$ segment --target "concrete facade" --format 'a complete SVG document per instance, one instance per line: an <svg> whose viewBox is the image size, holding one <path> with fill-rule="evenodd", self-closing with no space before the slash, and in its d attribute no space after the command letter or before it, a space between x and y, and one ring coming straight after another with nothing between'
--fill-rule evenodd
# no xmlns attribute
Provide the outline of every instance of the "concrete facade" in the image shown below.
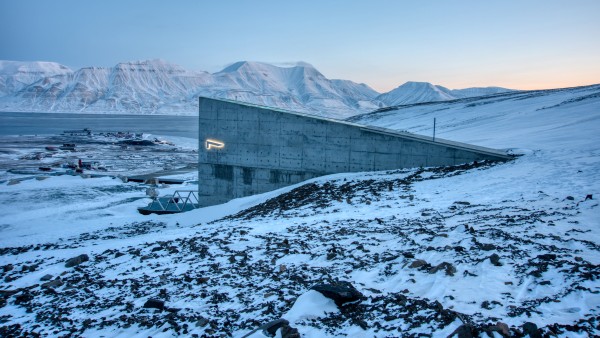
<svg viewBox="0 0 600 338"><path fill-rule="evenodd" d="M496 150L438 139L433 142L432 138L380 128L370 127L272 108L262 107L233 101L212 99L200 97L199 102L199 202L205 206L223 203L235 198L266 192L319 176L336 173L386 170L404 168L452 165L482 160L509 160L508 155Z"/></svg>

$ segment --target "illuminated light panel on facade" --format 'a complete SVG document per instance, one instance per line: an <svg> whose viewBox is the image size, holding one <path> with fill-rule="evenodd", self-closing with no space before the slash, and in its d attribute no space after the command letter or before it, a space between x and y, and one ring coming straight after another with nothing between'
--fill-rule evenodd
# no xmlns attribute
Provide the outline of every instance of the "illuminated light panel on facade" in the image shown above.
<svg viewBox="0 0 600 338"><path fill-rule="evenodd" d="M214 149L212 148L219 149L224 148L224 143L216 140L211 139L207 139L205 143L205 146L207 150Z"/></svg>

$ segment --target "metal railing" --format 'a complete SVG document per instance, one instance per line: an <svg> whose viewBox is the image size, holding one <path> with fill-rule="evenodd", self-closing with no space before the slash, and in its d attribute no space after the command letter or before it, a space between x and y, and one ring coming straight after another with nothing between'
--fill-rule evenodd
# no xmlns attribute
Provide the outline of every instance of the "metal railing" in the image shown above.
<svg viewBox="0 0 600 338"><path fill-rule="evenodd" d="M152 198L152 202L147 207L137 209L142 213L175 213L193 210L199 207L199 200L197 191L191 190L178 190L174 192L172 196L164 197L159 197L157 193L154 189L148 189L147 194Z"/></svg>

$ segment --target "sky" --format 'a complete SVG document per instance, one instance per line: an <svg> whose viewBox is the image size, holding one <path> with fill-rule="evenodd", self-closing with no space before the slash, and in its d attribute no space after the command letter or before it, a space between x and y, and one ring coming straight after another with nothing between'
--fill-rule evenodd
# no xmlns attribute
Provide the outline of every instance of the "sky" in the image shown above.
<svg viewBox="0 0 600 338"><path fill-rule="evenodd" d="M75 69L88 66L110 67L122 62L161 58L190 70L216 72L236 61L258 61L281 65L299 61L309 62L328 78L345 79L367 84L379 92L389 91L407 81L426 81L453 89L488 86L498 86L516 89L537 89L567 87L600 83L600 0L497 0L411 1L389 0L305 0L301 1L183 0L0 0L0 59L23 61L54 61Z"/></svg>

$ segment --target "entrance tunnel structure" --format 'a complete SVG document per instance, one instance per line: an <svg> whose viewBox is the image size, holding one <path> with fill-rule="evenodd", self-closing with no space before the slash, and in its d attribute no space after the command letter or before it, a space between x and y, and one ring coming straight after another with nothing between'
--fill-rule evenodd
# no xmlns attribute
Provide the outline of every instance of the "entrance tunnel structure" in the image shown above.
<svg viewBox="0 0 600 338"><path fill-rule="evenodd" d="M484 160L503 161L511 159L505 152L477 146L382 128L368 126L278 109L227 100L199 97L199 154L198 173L199 185L198 198L201 206L220 204L236 198L267 192L319 176L337 173L390 170L404 168L454 165Z"/></svg>

